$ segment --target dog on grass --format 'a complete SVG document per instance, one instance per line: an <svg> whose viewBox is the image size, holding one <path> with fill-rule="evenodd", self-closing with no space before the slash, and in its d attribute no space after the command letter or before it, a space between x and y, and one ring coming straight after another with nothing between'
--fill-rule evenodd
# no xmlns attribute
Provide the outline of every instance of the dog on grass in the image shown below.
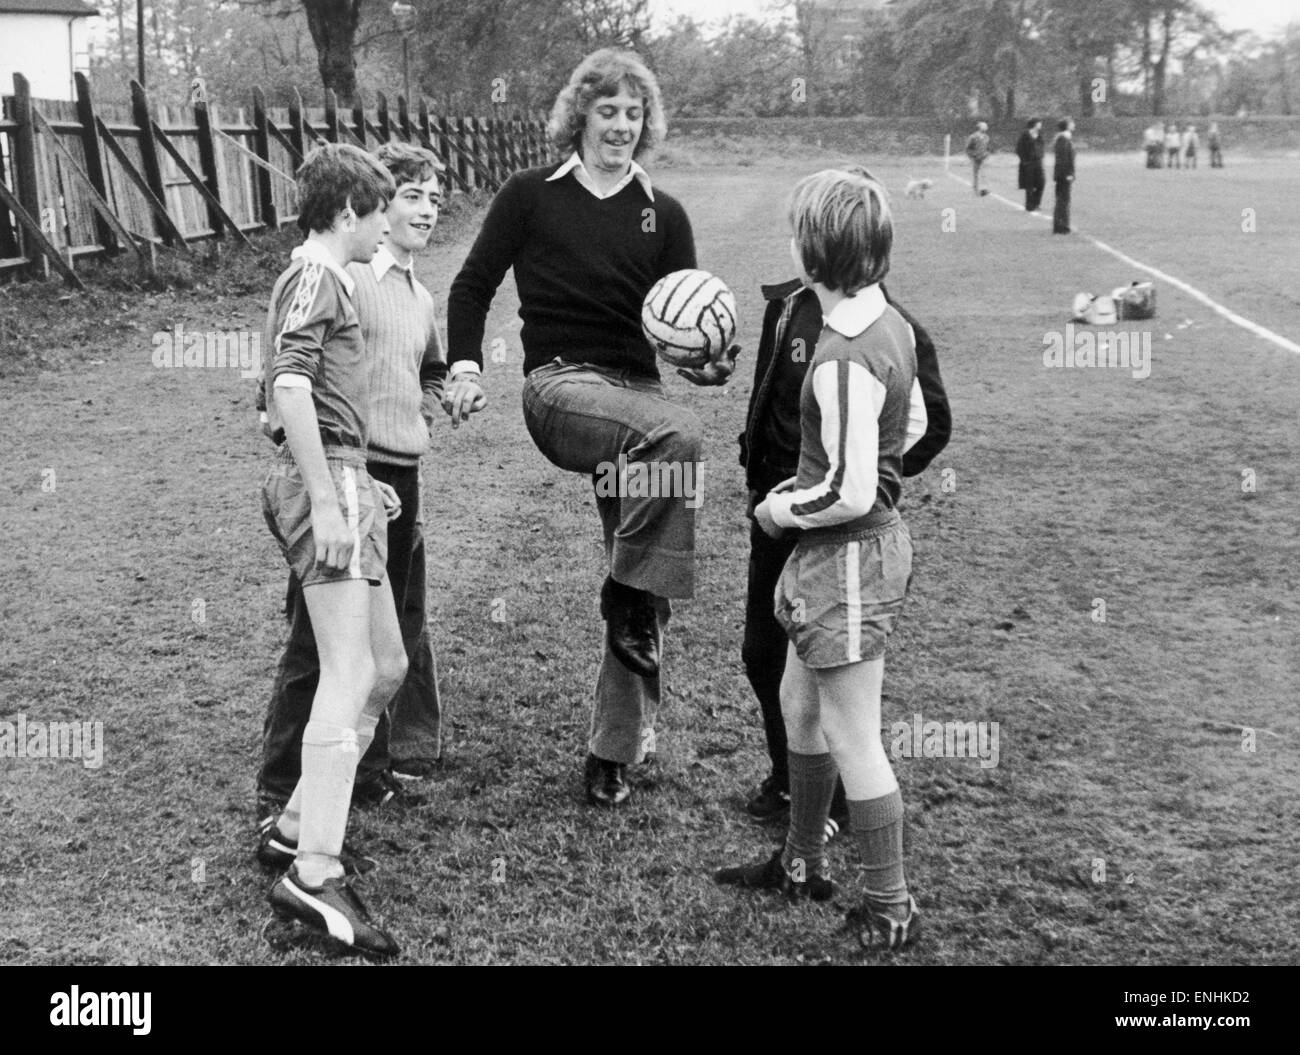
<svg viewBox="0 0 1300 1055"><path fill-rule="evenodd" d="M909 198L924 199L926 194L933 186L933 181L927 177L920 179L910 179L906 186L905 195Z"/></svg>

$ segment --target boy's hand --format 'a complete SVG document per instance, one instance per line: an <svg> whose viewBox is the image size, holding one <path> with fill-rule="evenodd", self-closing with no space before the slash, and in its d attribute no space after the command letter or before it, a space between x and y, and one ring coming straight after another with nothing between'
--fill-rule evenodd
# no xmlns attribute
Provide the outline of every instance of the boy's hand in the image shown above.
<svg viewBox="0 0 1300 1055"><path fill-rule="evenodd" d="M389 485L377 480L372 480L381 497L386 514L388 522L392 522L401 516L402 509L400 499L394 489Z"/></svg>
<svg viewBox="0 0 1300 1055"><path fill-rule="evenodd" d="M767 536L774 539L779 538L785 533L783 529L777 525L772 516L768 499L766 498L754 509L754 517L760 528Z"/></svg>
<svg viewBox="0 0 1300 1055"><path fill-rule="evenodd" d="M458 428L460 423L467 421L470 415L483 409L486 404L486 397L481 386L479 375L471 372L460 376L449 382L442 398L442 407L449 417L453 428Z"/></svg>
<svg viewBox="0 0 1300 1055"><path fill-rule="evenodd" d="M727 382L734 371L736 359L742 348L736 343L732 346L715 354L702 368L678 368L677 373L683 378L699 386L720 386Z"/></svg>
<svg viewBox="0 0 1300 1055"><path fill-rule="evenodd" d="M337 505L312 504L310 517L315 549L315 563L340 572L347 568L352 558L354 547L353 537Z"/></svg>

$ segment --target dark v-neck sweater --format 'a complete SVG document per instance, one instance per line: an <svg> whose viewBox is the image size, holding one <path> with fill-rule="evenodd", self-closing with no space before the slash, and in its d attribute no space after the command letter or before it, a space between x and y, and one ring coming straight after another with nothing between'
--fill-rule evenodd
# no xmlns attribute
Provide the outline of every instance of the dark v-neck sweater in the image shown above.
<svg viewBox="0 0 1300 1055"><path fill-rule="evenodd" d="M448 307L448 361L481 364L486 313L507 269L513 266L519 298L525 374L555 358L658 376L655 355L641 332L640 315L643 299L657 279L676 270L696 267L693 233L681 204L656 187L652 201L636 178L610 198L599 199L569 174L547 183L559 164L515 173L495 197L477 239L451 288Z"/></svg>

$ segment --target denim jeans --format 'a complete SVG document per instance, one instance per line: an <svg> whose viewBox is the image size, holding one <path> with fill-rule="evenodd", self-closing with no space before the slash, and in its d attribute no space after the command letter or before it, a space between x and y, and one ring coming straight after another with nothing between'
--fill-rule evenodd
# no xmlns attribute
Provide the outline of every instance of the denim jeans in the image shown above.
<svg viewBox="0 0 1300 1055"><path fill-rule="evenodd" d="M394 487L402 504L402 516L388 524L388 583L392 591L410 667L402 686L381 718L372 744L358 767L356 782L359 786L377 778L395 760L437 760L441 754L442 710L426 618L426 563L420 495L420 469L369 462L367 468L373 478ZM309 717L319 678L319 659L306 605L296 577L290 574L285 606L290 624L289 637L277 670L264 727L262 767L258 779L258 796L264 800L287 801L300 775L302 734Z"/></svg>
<svg viewBox="0 0 1300 1055"><path fill-rule="evenodd" d="M658 616L662 672L663 633L671 613L668 598L690 598L694 591L695 507L700 497L698 472L702 427L694 413L667 400L659 380L625 372L555 361L531 371L523 388L525 424L539 450L559 468L592 476L611 574L617 581L651 593ZM654 750L654 730L662 677L640 678L613 656L606 643L597 679L589 748L597 757L627 764L637 763ZM656 494L648 495L632 486L609 487L626 465L636 474L638 462L654 473L675 467L680 487L658 488Z"/></svg>

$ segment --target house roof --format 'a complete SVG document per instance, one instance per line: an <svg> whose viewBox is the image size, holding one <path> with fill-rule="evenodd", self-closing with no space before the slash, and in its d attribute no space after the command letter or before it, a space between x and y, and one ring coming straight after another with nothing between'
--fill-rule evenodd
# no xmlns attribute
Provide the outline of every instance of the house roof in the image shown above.
<svg viewBox="0 0 1300 1055"><path fill-rule="evenodd" d="M98 17L99 13L96 8L79 0L0 0L0 14L48 14L69 17Z"/></svg>

